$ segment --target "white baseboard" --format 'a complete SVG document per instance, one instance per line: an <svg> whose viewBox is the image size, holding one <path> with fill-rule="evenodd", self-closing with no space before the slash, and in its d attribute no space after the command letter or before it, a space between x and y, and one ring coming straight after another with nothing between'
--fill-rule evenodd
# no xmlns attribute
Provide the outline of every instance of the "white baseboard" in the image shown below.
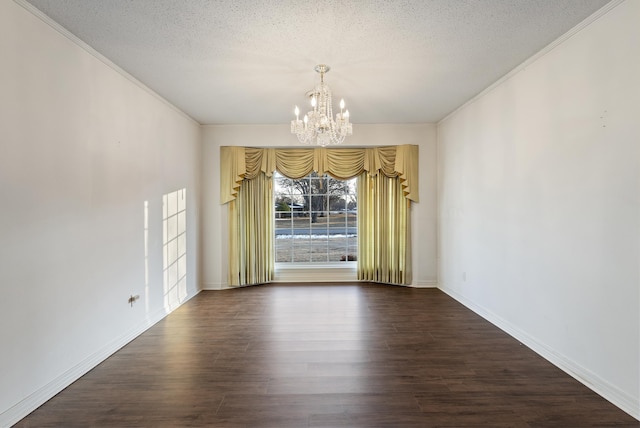
<svg viewBox="0 0 640 428"><path fill-rule="evenodd" d="M357 278L354 278L354 273L347 269L341 272L335 272L328 276L327 271L317 272L310 272L306 269L297 271L288 269L284 272L279 272L271 283L293 283L318 282L318 274L322 275L322 282L358 282ZM213 290L216 291L237 288L228 286L227 284L206 282L201 284L201 289L209 291ZM438 288L438 282L435 280L416 281L408 286L415 288Z"/></svg>
<svg viewBox="0 0 640 428"><path fill-rule="evenodd" d="M420 281L414 281L414 282L411 286L415 288L438 288L438 282L435 280L424 280Z"/></svg>
<svg viewBox="0 0 640 428"><path fill-rule="evenodd" d="M201 283L201 290L208 290L206 291L215 290L223 290L232 288L234 287L230 287L225 283L224 283L202 282L204 283Z"/></svg>
<svg viewBox="0 0 640 428"><path fill-rule="evenodd" d="M443 292L510 335L528 347L554 365L633 417L640 420L640 403L636 399L577 363L546 345L492 312L474 303L451 289L439 287Z"/></svg>
<svg viewBox="0 0 640 428"><path fill-rule="evenodd" d="M167 316L171 312L166 312L163 308L148 316L145 321L139 324L118 338L107 344L87 358L65 372L41 388L35 391L24 399L0 414L0 427L8 427L18 422L88 372L134 339ZM199 293L199 291L185 298L181 305Z"/></svg>

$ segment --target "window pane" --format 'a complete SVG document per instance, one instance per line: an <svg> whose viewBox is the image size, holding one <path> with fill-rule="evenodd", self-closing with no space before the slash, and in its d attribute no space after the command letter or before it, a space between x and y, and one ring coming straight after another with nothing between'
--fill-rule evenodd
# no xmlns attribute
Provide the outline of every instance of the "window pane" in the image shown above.
<svg viewBox="0 0 640 428"><path fill-rule="evenodd" d="M327 244L327 240L324 240L324 242L313 242L311 245L311 262L324 262L331 261L328 258Z"/></svg>
<svg viewBox="0 0 640 428"><path fill-rule="evenodd" d="M291 262L310 262L310 244L308 239L295 239L292 248L292 253Z"/></svg>

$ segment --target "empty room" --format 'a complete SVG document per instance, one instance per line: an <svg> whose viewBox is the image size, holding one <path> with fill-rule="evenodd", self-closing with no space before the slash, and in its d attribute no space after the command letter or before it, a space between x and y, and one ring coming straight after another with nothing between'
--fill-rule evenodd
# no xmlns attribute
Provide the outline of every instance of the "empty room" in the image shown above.
<svg viewBox="0 0 640 428"><path fill-rule="evenodd" d="M639 0L329 0L320 2L235 0L0 0L0 291L0 427L640 427L640 10Z"/></svg>

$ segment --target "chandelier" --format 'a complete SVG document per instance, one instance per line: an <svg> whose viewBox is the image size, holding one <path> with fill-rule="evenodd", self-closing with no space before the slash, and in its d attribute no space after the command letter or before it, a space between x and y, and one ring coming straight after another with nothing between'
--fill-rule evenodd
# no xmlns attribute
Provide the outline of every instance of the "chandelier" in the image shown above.
<svg viewBox="0 0 640 428"><path fill-rule="evenodd" d="M291 121L291 133L296 134L300 143L311 144L316 144L323 147L332 144L341 144L344 140L346 136L352 135L352 125L349 121L349 111L344 109L345 104L343 98L340 102L340 113L336 113L335 120L333 119L332 96L331 91L328 85L324 83L324 76L330 69L329 65L322 64L315 66L315 71L320 73L320 83L311 91L307 93L311 100L312 108L301 121L299 117L300 111L296 105L294 112L297 118Z"/></svg>

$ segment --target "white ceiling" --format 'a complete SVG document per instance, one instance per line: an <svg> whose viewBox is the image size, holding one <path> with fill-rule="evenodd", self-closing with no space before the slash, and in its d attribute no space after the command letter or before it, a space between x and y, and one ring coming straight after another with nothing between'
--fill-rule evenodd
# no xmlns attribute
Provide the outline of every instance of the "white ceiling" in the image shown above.
<svg viewBox="0 0 640 428"><path fill-rule="evenodd" d="M202 124L256 123L289 123L295 103L307 111L306 93L319 80L314 65L325 62L332 68L324 80L333 88L334 98L345 97L353 123L418 123L438 121L606 4L610 0L324 0L310 1L288 0L27 0L62 26Z"/></svg>

